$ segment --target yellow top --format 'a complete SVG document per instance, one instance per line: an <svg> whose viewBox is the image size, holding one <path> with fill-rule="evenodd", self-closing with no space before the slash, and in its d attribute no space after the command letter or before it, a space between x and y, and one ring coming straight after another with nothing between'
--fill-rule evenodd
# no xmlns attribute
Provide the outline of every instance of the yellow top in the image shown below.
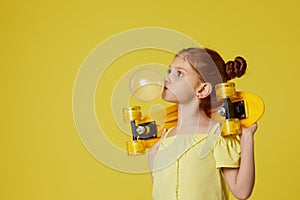
<svg viewBox="0 0 300 200"><path fill-rule="evenodd" d="M228 136L225 138L214 133L218 130L218 126L215 126L208 134L179 135L162 138L159 149L155 157L153 171L153 187L152 194L154 200L211 200L225 200L229 198L228 195L229 195L227 186L221 170L222 167L233 168L239 168L240 152L240 144L238 138L235 136Z"/></svg>

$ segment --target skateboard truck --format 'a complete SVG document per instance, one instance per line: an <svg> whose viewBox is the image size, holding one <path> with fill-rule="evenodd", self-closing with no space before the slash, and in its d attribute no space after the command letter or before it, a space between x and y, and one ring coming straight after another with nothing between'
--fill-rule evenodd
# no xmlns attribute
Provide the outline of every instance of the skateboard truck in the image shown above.
<svg viewBox="0 0 300 200"><path fill-rule="evenodd" d="M216 85L216 97L218 101L223 101L223 106L219 107L217 111L218 115L223 119L220 120L221 126L221 136L236 135L240 135L242 132L241 126L248 127L255 123L262 115L264 110L264 106L263 102L261 98L253 94L245 92L236 92L235 84L231 82L223 83Z"/></svg>
<svg viewBox="0 0 300 200"><path fill-rule="evenodd" d="M145 149L148 148L146 142L144 141L153 138L157 138L157 128L156 123L157 122L148 120L146 122L144 121L146 120L142 119L141 107L139 106L131 106L133 107L128 107L123 109L123 114L125 123L126 122L130 122L131 128L131 133L132 140L127 142L127 149L128 155L138 155L145 154Z"/></svg>

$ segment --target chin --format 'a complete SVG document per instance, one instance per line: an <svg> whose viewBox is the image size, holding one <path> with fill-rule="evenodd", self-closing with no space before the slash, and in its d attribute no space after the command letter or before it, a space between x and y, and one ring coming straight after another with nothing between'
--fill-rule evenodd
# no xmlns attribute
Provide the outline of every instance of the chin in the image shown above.
<svg viewBox="0 0 300 200"><path fill-rule="evenodd" d="M177 103L178 101L176 97L174 95L166 94L163 92L161 96L163 100L169 102L173 103Z"/></svg>

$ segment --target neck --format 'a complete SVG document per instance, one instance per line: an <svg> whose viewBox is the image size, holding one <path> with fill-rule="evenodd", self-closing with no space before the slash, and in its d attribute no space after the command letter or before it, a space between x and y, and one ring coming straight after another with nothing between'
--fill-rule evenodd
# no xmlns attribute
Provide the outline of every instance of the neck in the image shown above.
<svg viewBox="0 0 300 200"><path fill-rule="evenodd" d="M178 106L178 120L176 128L176 134L188 134L205 133L207 132L211 120L206 114L204 110L199 108L199 103L200 103L198 98L194 98L194 99L190 101L187 103L179 103Z"/></svg>

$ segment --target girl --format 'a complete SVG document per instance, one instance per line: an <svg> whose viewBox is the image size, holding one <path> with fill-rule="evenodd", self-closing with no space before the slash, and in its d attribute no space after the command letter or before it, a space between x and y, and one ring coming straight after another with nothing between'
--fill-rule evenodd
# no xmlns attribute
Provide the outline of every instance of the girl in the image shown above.
<svg viewBox="0 0 300 200"><path fill-rule="evenodd" d="M178 107L178 121L176 127L170 129L163 134L160 141L155 144L150 151L149 158L153 180L153 199L171 200L175 199L188 200L194 200L198 199L209 200L229 199L229 189L235 197L239 199L247 199L251 194L253 189L255 177L254 154L254 134L257 128L256 123L248 128L243 128L241 137L233 136L221 137L218 123L211 118L211 111L217 104L215 94L215 85L219 83L226 82L236 77L240 77L245 74L246 66L246 61L241 57L236 57L234 61L224 62L220 55L213 50L200 48L189 48L183 50L176 55L168 70L168 75L165 79L165 86L161 96L165 101L176 103ZM199 153L205 149L209 149L208 153L201 157ZM214 140L209 139L211 136Z"/></svg>

